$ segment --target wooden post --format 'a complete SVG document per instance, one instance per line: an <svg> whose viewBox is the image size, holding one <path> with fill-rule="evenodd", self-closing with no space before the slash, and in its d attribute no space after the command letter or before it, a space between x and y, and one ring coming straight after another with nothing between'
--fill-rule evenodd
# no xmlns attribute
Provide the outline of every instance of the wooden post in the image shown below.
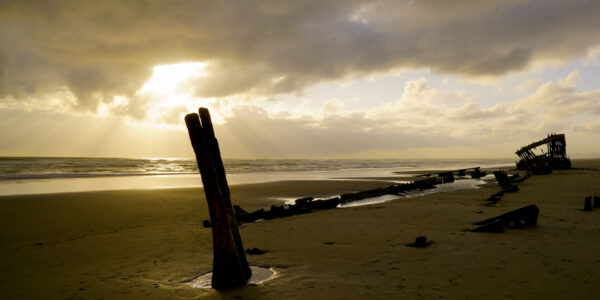
<svg viewBox="0 0 600 300"><path fill-rule="evenodd" d="M585 198L584 203L584 210L587 211L591 211L593 210L592 205L592 198L593 197L589 196Z"/></svg>
<svg viewBox="0 0 600 300"><path fill-rule="evenodd" d="M207 108L199 108L199 115L194 113L186 115L185 120L201 176L208 205L213 236L213 263L212 288L221 289L245 285L251 276L251 271L247 262L235 215L230 200L230 194L221 157L217 140L215 136L209 112Z"/></svg>

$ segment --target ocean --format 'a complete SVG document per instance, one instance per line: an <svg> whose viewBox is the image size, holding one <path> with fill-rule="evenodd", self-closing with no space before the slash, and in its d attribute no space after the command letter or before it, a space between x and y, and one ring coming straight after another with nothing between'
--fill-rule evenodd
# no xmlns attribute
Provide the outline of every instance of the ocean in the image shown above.
<svg viewBox="0 0 600 300"><path fill-rule="evenodd" d="M127 189L191 187L202 185L195 159L163 158L102 158L80 157L0 157L0 195L9 195ZM312 180L391 176L396 172L420 170L469 168L477 166L486 167L500 167L514 165L514 160L508 159L329 159L318 160L313 159L224 159L224 164L229 184L253 183L283 180Z"/></svg>

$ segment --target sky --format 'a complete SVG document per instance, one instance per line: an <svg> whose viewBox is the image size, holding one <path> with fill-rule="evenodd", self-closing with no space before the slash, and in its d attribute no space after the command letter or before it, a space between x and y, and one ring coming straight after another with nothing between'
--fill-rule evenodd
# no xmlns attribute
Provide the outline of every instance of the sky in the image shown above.
<svg viewBox="0 0 600 300"><path fill-rule="evenodd" d="M273 1L140 1L0 0L0 156L193 157L183 117L203 106L210 109L223 158L513 158L516 150L553 132L566 134L568 154L574 158L600 158L600 5L600 0L491 0Z"/></svg>

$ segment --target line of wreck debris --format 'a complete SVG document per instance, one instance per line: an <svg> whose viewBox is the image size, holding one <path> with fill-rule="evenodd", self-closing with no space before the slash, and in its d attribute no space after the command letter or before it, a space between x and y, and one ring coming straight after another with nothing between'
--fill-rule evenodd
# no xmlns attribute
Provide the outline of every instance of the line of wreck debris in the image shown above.
<svg viewBox="0 0 600 300"><path fill-rule="evenodd" d="M277 206L273 206L268 210L262 208L252 212L248 212L237 205L233 207L239 224L250 223L261 219L268 220L286 217L308 213L315 211L334 208L339 205L381 196L386 195L400 195L407 192L419 190L426 190L435 188L435 185L453 182L456 180L455 175L460 179L467 177L474 178L479 178L485 176L486 172L480 170L480 167L475 167L437 173L423 174L418 176L426 178L409 183L403 184L394 184L387 187L373 189L351 193L342 194L341 196L328 199L316 199L313 197L306 197L295 200L295 204ZM206 219L203 223L207 228L211 224Z"/></svg>
<svg viewBox="0 0 600 300"><path fill-rule="evenodd" d="M566 153L566 142L564 134L557 134L553 133L548 135L545 139L532 143L519 149L516 153L520 158L516 165L518 170L527 170L525 177L518 174L509 175L504 171L494 171L495 177L502 190L488 197L486 206L500 207L500 201L505 193L514 193L519 191L518 184L522 182L533 175L542 175L551 173L554 169L571 169L571 163ZM474 223L472 225L480 225L476 228L469 231L474 232L503 232L505 228L520 229L536 225L539 214L539 209L536 205L532 204L495 217ZM547 153L541 150L541 154L535 154L533 150L543 145L547 145ZM591 198L585 205L586 210L591 210ZM600 207L600 200L598 204Z"/></svg>
<svg viewBox="0 0 600 300"><path fill-rule="evenodd" d="M517 184L522 182L528 178L531 177L531 173L527 171L526 175L522 176L519 174L514 174L509 176L506 171L500 171L493 171L497 181L501 188L499 192L495 193L485 200L489 202L485 206L500 207L499 201L501 200L505 193L513 193L518 191L519 189Z"/></svg>
<svg viewBox="0 0 600 300"><path fill-rule="evenodd" d="M536 205L532 204L500 215L496 217L473 223L473 225L480 225L474 229L467 231L476 232L483 232L502 233L506 228L515 229L522 229L537 225L537 221L539 214L539 209ZM495 177L501 189L500 191L488 197L486 206L499 207L501 206L499 202L506 193L514 193L519 191L518 184L532 176L529 171L524 177L519 174L514 174L509 176L506 171L494 171Z"/></svg>
<svg viewBox="0 0 600 300"><path fill-rule="evenodd" d="M399 195L410 191L432 189L436 185L455 181L455 175L459 178L469 175L473 178L479 178L485 176L486 172L480 170L480 167L469 168L435 173L422 174L415 177L425 177L425 179L419 180L406 184L396 184L386 187L345 194L335 198L317 200L313 197L306 197L295 200L295 204L290 205L272 206L269 210L261 209L252 212L248 212L237 205L233 206L239 224L255 222L260 219L268 220L309 213L315 211L334 208L341 204L387 195ZM555 169L571 169L571 163L566 154L566 143L564 134L548 134L547 138L541 140L523 147L516 152L520 159L517 163L517 169L528 171L525 175L516 174L508 175L506 171L494 171L494 175L502 190L488 197L486 206L500 207L499 202L506 193L513 193L519 191L518 184L533 175L549 174ZM534 205L530 205L497 217L473 224L481 226L471 231L486 231L499 232L510 223L513 228L522 228L526 225L536 225L539 209ZM533 150L543 145L547 146L547 152L536 155ZM204 226L209 227L211 223L205 220Z"/></svg>

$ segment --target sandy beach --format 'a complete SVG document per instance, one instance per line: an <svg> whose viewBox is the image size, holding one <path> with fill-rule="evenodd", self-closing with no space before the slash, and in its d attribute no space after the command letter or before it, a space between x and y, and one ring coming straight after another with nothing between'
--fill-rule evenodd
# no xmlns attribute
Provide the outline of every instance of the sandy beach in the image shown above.
<svg viewBox="0 0 600 300"><path fill-rule="evenodd" d="M261 284L224 291L191 288L186 282L212 269L211 230L201 225L209 216L201 188L111 191L0 197L0 298L11 299L375 299L507 299L590 299L600 296L600 237L600 208L590 212L583 211L584 198L589 195L600 195L600 160L573 160L575 170L555 171L550 175L531 177L519 185L520 191L503 196L500 207L484 206L486 198L500 190L494 180L478 189L434 194L366 206L338 209L243 225L240 229L245 248L258 248L268 251L265 255L247 255L251 265L273 268L276 278ZM286 181L231 186L232 202L250 210L281 203L281 198L312 196L326 196L390 185L384 179L376 181ZM470 224L529 204L535 204L541 209L537 227L494 234L465 232L475 227ZM435 242L429 248L416 248L404 246L422 235Z"/></svg>

